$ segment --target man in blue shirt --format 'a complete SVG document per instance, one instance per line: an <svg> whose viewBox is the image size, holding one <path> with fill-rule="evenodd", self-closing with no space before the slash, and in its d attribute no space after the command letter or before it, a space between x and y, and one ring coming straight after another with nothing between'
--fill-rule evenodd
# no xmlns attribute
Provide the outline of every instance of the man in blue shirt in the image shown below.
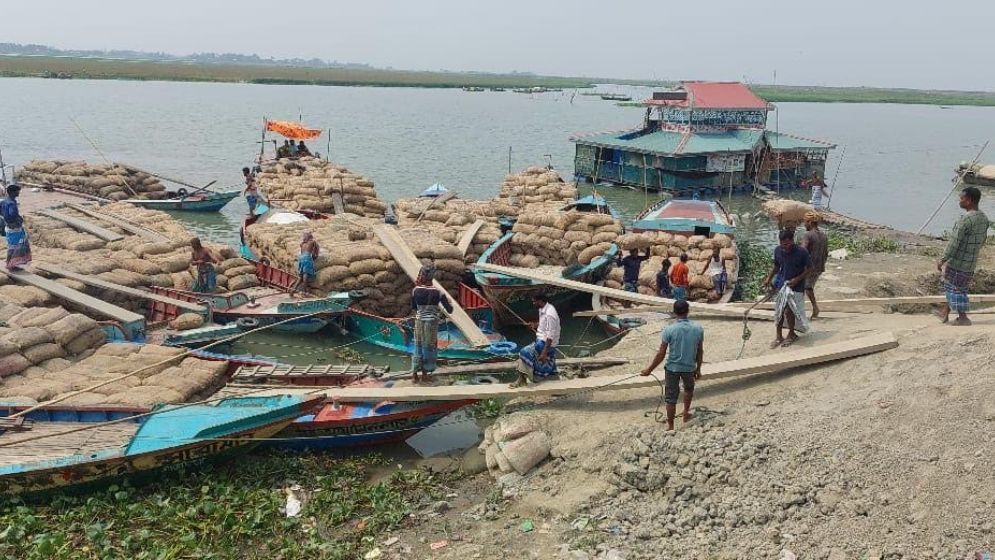
<svg viewBox="0 0 995 560"><path fill-rule="evenodd" d="M771 348L786 347L798 340L795 330L797 321L803 322L799 327L802 333L808 329L805 325L805 282L813 270L809 253L806 249L794 243L794 229L783 229L779 235L779 245L774 251L774 264L763 283L767 289L771 289L774 276L778 273L790 290L780 289L775 304L775 313L777 317L776 338L771 344ZM786 323L789 330L787 340L783 336L783 327Z"/></svg>
<svg viewBox="0 0 995 560"><path fill-rule="evenodd" d="M666 357L665 372L665 400L667 415L668 429L673 431L677 403L681 382L684 388L684 408L682 418L685 424L693 418L690 412L695 380L700 379L703 359L703 328L688 319L689 305L686 300L679 300L674 303L673 310L677 320L662 331L661 344L650 365L640 373L647 377Z"/></svg>
<svg viewBox="0 0 995 560"><path fill-rule="evenodd" d="M631 250L628 256L618 259L618 263L623 269L623 280L624 290L630 292L637 292L639 274L642 263L650 257L650 249L646 247L645 255L640 255L637 249Z"/></svg>

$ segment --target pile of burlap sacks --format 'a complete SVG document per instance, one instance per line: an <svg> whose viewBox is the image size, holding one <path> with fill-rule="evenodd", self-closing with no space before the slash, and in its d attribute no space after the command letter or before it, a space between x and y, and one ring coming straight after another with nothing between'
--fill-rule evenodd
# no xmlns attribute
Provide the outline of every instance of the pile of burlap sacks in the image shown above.
<svg viewBox="0 0 995 560"><path fill-rule="evenodd" d="M574 185L564 182L558 172L538 166L532 166L519 173L506 175L496 199L517 206L522 206L531 204L557 201L566 203L577 198L578 192Z"/></svg>
<svg viewBox="0 0 995 560"><path fill-rule="evenodd" d="M190 290L194 281L191 265L190 233L166 213L137 207L124 203L114 203L100 208L100 212L120 217L167 236L165 241L152 242L68 208L60 211L78 219L92 222L125 236L123 240L107 242L87 233L77 231L64 223L41 215L29 214L24 218L31 242L33 263L51 265L76 273L94 276L103 280L130 287L159 286ZM237 256L232 248L217 245L205 244L220 262L216 267L218 291L242 289L259 285L254 266ZM5 275L0 274L0 296L7 301L28 305L45 305L51 300L46 293L33 287L13 285ZM59 283L130 310L141 312L145 303L125 295L88 286L71 279L53 278ZM0 237L0 249L6 248Z"/></svg>
<svg viewBox="0 0 995 560"><path fill-rule="evenodd" d="M61 307L27 307L12 303L0 301L0 396L11 397L48 398L50 394L27 389L15 389L26 384L29 375L34 380L54 380L71 364L66 358L86 355L105 342L105 334L96 321L82 314L70 313Z"/></svg>
<svg viewBox="0 0 995 560"><path fill-rule="evenodd" d="M456 199L451 199L443 203L436 203L429 207L430 198L399 199L394 204L399 227L403 229L413 227L428 229L435 235L448 243L457 244L462 240L463 235L476 220L482 220L486 223L477 231L464 257L464 263L473 264L487 248L501 237L501 231L498 222L501 217L516 217L519 209L500 200L490 201L479 201Z"/></svg>
<svg viewBox="0 0 995 560"><path fill-rule="evenodd" d="M516 414L501 419L485 429L484 438L478 448L484 454L488 471L496 478L512 473L524 475L550 455L551 443L549 436L539 428L543 421L540 416L534 415Z"/></svg>
<svg viewBox="0 0 995 560"><path fill-rule="evenodd" d="M675 235L665 232L643 232L623 235L616 239L623 256L627 256L631 250L639 250L639 254L644 254L646 249L650 250L651 257L641 265L637 292L648 295L656 295L656 274L662 269L664 259L670 260L671 265L678 263L682 254L688 254L689 282L688 299L696 301L714 301L719 297L711 277L705 274L715 246L720 249L720 258L727 259L725 266L729 278L736 278L738 261L734 241L729 235L717 234L712 237ZM604 283L607 288L623 289L623 269L615 266Z"/></svg>
<svg viewBox="0 0 995 560"><path fill-rule="evenodd" d="M387 317L406 317L411 311L410 295L413 283L373 233L372 228L379 220L344 215L309 222L288 224L259 224L248 226L246 234L247 241L254 252L269 259L273 265L286 270L296 270L303 231L311 231L319 245L320 254L315 263L316 278L311 289L320 293L365 289L369 294L357 304L360 309ZM455 298L457 285L464 270L464 263L458 248L452 243L440 238L429 228L409 227L402 230L401 235L418 259L434 262L437 270L436 278Z"/></svg>
<svg viewBox="0 0 995 560"><path fill-rule="evenodd" d="M334 210L332 199L333 193L341 193L345 212L368 217L383 217L386 205L377 195L372 181L341 166L321 159L307 157L293 160L285 158L264 163L257 177L257 184L264 197L274 205L293 210L309 210L330 213Z"/></svg>
<svg viewBox="0 0 995 560"><path fill-rule="evenodd" d="M136 374L70 397L57 404L67 406L124 406L148 408L160 403L178 403L205 397L217 391L226 381L226 362L205 360L189 357L183 358L184 349L126 343L111 343L86 351L87 356L76 363L57 357L31 365L18 373L0 378L0 397L6 402L29 405L61 398L67 394L85 389L139 370L143 370Z"/></svg>
<svg viewBox="0 0 995 560"><path fill-rule="evenodd" d="M32 160L17 171L17 177L19 181L46 186L50 186L116 201L127 199L161 199L166 197L166 189L156 177L115 164L90 164L84 161L42 160Z"/></svg>
<svg viewBox="0 0 995 560"><path fill-rule="evenodd" d="M530 204L520 213L512 231L510 265L532 269L542 265L565 266L576 263L587 265L594 259L605 254L623 231L622 223L610 215L573 211L558 211L562 203Z"/></svg>
<svg viewBox="0 0 995 560"><path fill-rule="evenodd" d="M769 217L777 222L780 228L797 227L803 223L806 214L814 209L811 205L798 201L782 199L776 200L769 200L763 203L763 210Z"/></svg>

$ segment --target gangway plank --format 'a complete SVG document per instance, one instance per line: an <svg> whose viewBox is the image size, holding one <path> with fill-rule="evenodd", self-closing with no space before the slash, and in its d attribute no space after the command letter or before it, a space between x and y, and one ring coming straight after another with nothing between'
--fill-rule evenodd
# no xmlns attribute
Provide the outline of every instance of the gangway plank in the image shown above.
<svg viewBox="0 0 995 560"><path fill-rule="evenodd" d="M95 224L69 216L60 212L50 209L39 209L35 213L60 221L79 231L91 234L105 241L112 242L124 239L124 236Z"/></svg>
<svg viewBox="0 0 995 560"><path fill-rule="evenodd" d="M414 281L417 277L421 265L415 255L395 229L384 224L377 224L372 228L381 241L408 276ZM453 306L453 312L445 312L451 321L463 334L471 345L475 347L482 347L490 345L490 341L473 320L459 304L457 299L448 294L438 281L433 281L433 285L445 294Z"/></svg>
<svg viewBox="0 0 995 560"><path fill-rule="evenodd" d="M465 257L467 251L472 244L475 237L479 231L485 224L485 220L477 220L465 230L457 246L461 255Z"/></svg>
<svg viewBox="0 0 995 560"><path fill-rule="evenodd" d="M165 304L174 306L184 311L195 313L207 318L208 307L185 301L157 294L150 291L142 290L114 283L92 276L80 274L65 270L58 267L45 264L39 264L34 267L42 271L58 276L74 280L93 287L115 292L132 297L159 302Z"/></svg>
<svg viewBox="0 0 995 560"><path fill-rule="evenodd" d="M534 270L483 263L474 264L476 269L540 282L577 291L600 295L606 298L622 301L628 301L645 305L666 306L666 311L671 311L675 300L671 299L625 291L566 279L558 275L546 274ZM720 316L742 319L745 309L741 307L727 304L713 304L689 302L691 311L695 314ZM774 320L773 312L755 310L750 313L750 319Z"/></svg>
<svg viewBox="0 0 995 560"><path fill-rule="evenodd" d="M598 376L559 381L549 381L512 389L506 384L459 385L445 386L373 387L349 387L314 390L274 389L261 394L294 394L311 393L324 394L327 399L343 402L383 401L442 401L565 395L582 392L622 390L659 387L659 381L651 376L635 376L629 375ZM898 346L898 340L892 332L884 332L839 342L792 350L743 359L704 364L702 368L702 382L741 376L774 373L881 352ZM662 376L662 369L655 375Z"/></svg>
<svg viewBox="0 0 995 560"><path fill-rule="evenodd" d="M67 204L66 206L76 211L97 219L104 222L118 227L130 233L141 237L151 242L167 242L171 239L163 234L139 225L126 219L95 211L80 205L74 204Z"/></svg>
<svg viewBox="0 0 995 560"><path fill-rule="evenodd" d="M101 316L126 324L144 322L144 317L138 314L106 302L78 291L54 281L23 270L9 271L6 273L15 281L36 287L58 298L79 306Z"/></svg>

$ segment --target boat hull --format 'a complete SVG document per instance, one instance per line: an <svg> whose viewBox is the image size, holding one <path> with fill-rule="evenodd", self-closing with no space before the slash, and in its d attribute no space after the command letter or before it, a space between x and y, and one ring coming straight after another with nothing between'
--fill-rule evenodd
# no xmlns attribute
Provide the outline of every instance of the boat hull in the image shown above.
<svg viewBox="0 0 995 560"><path fill-rule="evenodd" d="M240 194L237 190L232 192L214 193L205 197L189 196L185 198L152 200L140 199L125 200L125 202L145 208L158 210L171 211L216 212L220 210Z"/></svg>
<svg viewBox="0 0 995 560"><path fill-rule="evenodd" d="M352 311L343 316L342 322L345 330L350 334L370 344L402 354L412 354L414 347L413 331L410 319L386 318L358 311ZM463 360L478 361L492 361L517 357L517 348L499 353L488 347L477 348L468 345L460 332L451 323L441 322L439 328L438 359L445 361ZM484 331L494 343L504 341L500 334ZM482 320L470 312L472 318L480 324Z"/></svg>

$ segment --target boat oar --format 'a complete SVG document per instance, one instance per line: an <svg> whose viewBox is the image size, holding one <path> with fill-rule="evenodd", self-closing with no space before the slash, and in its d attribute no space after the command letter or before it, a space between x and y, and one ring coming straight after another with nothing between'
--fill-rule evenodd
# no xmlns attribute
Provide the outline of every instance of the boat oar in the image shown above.
<svg viewBox="0 0 995 560"><path fill-rule="evenodd" d="M211 192L208 188L218 181L214 180L202 187L199 187L189 183L135 167L131 165L120 163L116 164L136 172L144 173L162 180L194 189L194 192L206 191ZM188 193L188 195L194 193Z"/></svg>

